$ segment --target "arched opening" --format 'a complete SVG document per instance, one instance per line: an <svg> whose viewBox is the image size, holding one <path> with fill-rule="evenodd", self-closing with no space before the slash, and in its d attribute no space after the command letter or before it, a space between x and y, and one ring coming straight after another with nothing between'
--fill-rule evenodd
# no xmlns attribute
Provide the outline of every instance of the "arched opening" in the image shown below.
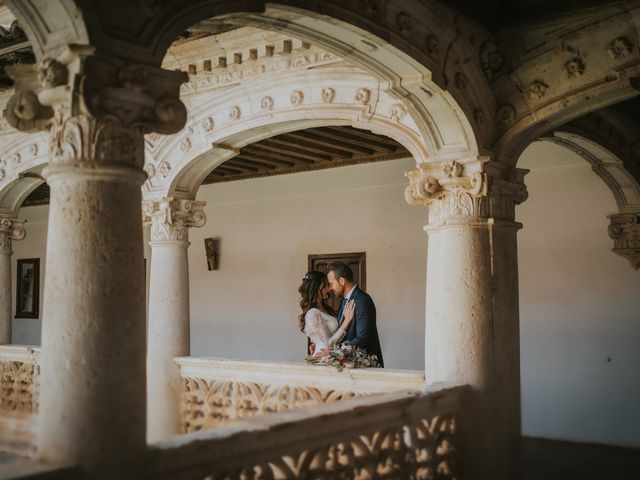
<svg viewBox="0 0 640 480"><path fill-rule="evenodd" d="M640 443L637 431L625 420L632 416L640 395L640 390L626 382L640 359L634 346L640 332L636 321L638 309L637 274L624 260L611 252L612 242L607 233L610 215L635 209L639 191L637 182L624 167L622 160L603 147L573 132L559 131L552 137L529 146L522 155L518 165L531 170L527 177L529 200L518 209L518 219L525 225L519 237L520 301L521 307L521 362L523 409L523 435L550 439L637 447Z"/></svg>

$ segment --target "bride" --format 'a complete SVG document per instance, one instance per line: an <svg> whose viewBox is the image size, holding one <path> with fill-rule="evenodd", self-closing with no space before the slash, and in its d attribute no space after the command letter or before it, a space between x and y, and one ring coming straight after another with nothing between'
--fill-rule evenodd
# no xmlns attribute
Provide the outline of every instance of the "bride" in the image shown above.
<svg viewBox="0 0 640 480"><path fill-rule="evenodd" d="M354 316L355 304L353 300L348 303L344 309L344 320L340 326L333 310L326 302L329 294L329 287L327 277L324 273L312 270L306 274L298 290L301 296L300 303L303 312L298 316L300 330L307 335L315 347L313 355L320 356L328 349L333 349L344 337Z"/></svg>

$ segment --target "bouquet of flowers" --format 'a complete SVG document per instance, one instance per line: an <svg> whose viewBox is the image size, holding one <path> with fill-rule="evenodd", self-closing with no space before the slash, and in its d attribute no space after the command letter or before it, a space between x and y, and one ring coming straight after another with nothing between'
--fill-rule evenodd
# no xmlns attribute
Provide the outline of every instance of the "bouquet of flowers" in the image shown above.
<svg viewBox="0 0 640 480"><path fill-rule="evenodd" d="M315 356L311 355L306 357L306 361L311 364L333 365L339 372L344 369L378 367L380 366L377 356L367 354L365 350L348 344L344 343L331 350L327 350L322 356Z"/></svg>

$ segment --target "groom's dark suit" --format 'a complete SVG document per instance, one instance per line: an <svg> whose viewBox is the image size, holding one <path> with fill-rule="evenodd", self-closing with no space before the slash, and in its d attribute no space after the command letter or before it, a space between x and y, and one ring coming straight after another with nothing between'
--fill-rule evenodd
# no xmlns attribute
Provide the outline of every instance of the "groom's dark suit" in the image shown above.
<svg viewBox="0 0 640 480"><path fill-rule="evenodd" d="M369 295L356 286L350 297L355 303L355 316L350 325L344 340L349 342L349 344L365 349L368 354L376 355L379 361L381 366L384 366L383 361L376 323L376 309L373 301ZM338 316L342 324L343 316L343 312L346 302L343 301Z"/></svg>

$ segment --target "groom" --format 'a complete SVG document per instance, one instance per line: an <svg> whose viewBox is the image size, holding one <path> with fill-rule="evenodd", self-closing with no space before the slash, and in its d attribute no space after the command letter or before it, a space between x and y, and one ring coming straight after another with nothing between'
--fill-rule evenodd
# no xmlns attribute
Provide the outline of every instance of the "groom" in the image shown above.
<svg viewBox="0 0 640 480"><path fill-rule="evenodd" d="M376 309L373 301L367 293L358 288L353 281L353 274L349 266L341 262L335 262L328 265L327 276L330 288L335 295L343 297L338 316L338 322L341 326L344 316L344 309L349 300L355 300L355 316L344 339L351 345L364 349L368 354L377 356L380 366L384 366L376 324Z"/></svg>

